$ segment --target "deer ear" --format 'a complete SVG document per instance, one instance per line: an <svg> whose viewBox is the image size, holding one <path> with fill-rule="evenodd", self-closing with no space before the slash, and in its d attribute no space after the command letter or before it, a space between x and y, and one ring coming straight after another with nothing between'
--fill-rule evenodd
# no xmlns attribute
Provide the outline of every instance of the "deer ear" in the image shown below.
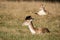
<svg viewBox="0 0 60 40"><path fill-rule="evenodd" d="M29 20L31 17L32 16L26 16L25 20Z"/></svg>
<svg viewBox="0 0 60 40"><path fill-rule="evenodd" d="M26 16L25 20L29 20L34 19L30 16Z"/></svg>
<svg viewBox="0 0 60 40"><path fill-rule="evenodd" d="M41 4L40 7L43 7L43 4Z"/></svg>
<svg viewBox="0 0 60 40"><path fill-rule="evenodd" d="M42 5L41 3L41 7L44 8L47 6L43 4Z"/></svg>

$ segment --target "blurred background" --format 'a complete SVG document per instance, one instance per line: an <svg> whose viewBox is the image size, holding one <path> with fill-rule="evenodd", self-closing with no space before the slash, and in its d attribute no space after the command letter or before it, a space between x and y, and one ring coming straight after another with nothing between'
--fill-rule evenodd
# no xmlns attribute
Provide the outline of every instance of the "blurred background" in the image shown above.
<svg viewBox="0 0 60 40"><path fill-rule="evenodd" d="M58 0L0 0L0 40L60 40L60 1ZM29 27L23 26L22 27L22 23L25 21L25 17L27 16L30 15L34 18L33 22L33 26L34 24L35 28L44 27L48 28L51 32L50 33L46 33L42 35L32 35L29 29L27 28ZM48 15L44 16L39 16L34 13L38 12L41 5L41 4L46 5L45 8L49 13Z"/></svg>
<svg viewBox="0 0 60 40"><path fill-rule="evenodd" d="M0 0L1 1L42 1L53 2L60 2L59 0Z"/></svg>

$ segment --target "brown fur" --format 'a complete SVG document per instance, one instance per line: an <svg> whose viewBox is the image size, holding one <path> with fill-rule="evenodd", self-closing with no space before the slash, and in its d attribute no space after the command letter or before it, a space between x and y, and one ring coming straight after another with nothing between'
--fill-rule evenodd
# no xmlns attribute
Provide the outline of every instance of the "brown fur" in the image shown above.
<svg viewBox="0 0 60 40"><path fill-rule="evenodd" d="M32 27L36 32L38 34L48 32L46 33L50 33L49 29L47 28L34 28L32 21L31 23Z"/></svg>

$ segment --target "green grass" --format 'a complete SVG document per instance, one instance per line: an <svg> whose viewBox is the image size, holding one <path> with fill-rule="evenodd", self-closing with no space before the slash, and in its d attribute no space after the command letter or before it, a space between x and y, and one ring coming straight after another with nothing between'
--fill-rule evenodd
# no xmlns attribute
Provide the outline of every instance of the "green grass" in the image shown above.
<svg viewBox="0 0 60 40"><path fill-rule="evenodd" d="M43 2L8 2L4 1L6 2L0 2L0 40L60 40L60 3L55 3ZM42 34L36 35L32 35L28 28L29 27L22 26L23 21L24 23L24 18L28 15L30 15L34 18L33 23L35 27L36 25L36 28L41 27L47 27L50 31L50 33L46 33L41 35ZM40 6L42 3L45 5L46 5L46 10L50 12L52 14L50 14L46 16L38 16L34 14L34 13L38 11Z"/></svg>

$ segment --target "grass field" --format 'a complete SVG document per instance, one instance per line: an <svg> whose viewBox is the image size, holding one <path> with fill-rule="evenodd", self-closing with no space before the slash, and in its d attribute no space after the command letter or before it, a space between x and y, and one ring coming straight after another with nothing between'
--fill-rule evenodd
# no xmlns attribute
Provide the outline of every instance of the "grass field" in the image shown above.
<svg viewBox="0 0 60 40"><path fill-rule="evenodd" d="M46 2L10 2L12 1L8 2L7 1L3 2L0 2L0 40L60 40L60 3L59 3L55 2L57 3ZM24 18L28 15L31 15L34 19L33 23L36 28L39 27L45 27L49 29L51 31L49 35L49 33L46 33L42 35L32 35L28 28L29 27L23 26L22 25L23 21L24 23ZM38 16L33 13L37 12L39 10L40 6L42 3L45 5L46 5L46 10L50 12L50 14L45 16Z"/></svg>

